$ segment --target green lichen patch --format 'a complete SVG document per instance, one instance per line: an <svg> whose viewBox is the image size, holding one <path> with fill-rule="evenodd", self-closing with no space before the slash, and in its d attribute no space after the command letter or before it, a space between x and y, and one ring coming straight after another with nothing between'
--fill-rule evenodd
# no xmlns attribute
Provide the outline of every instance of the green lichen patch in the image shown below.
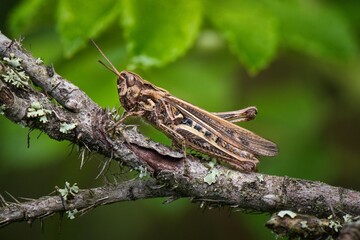
<svg viewBox="0 0 360 240"><path fill-rule="evenodd" d="M349 214L345 214L342 218L343 218L344 223L349 223L357 221L360 219L360 216L353 216Z"/></svg>
<svg viewBox="0 0 360 240"><path fill-rule="evenodd" d="M118 109L116 109L115 107L111 109L108 113L112 119L116 122L120 120L121 119L121 115L119 113Z"/></svg>
<svg viewBox="0 0 360 240"><path fill-rule="evenodd" d="M39 65L43 63L43 60L41 58L37 58L35 62L38 66Z"/></svg>
<svg viewBox="0 0 360 240"><path fill-rule="evenodd" d="M70 210L66 211L67 217L72 220L75 219L75 214L79 213L78 212L78 210L76 209L72 210Z"/></svg>
<svg viewBox="0 0 360 240"><path fill-rule="evenodd" d="M150 173L146 167L140 166L134 170L140 171L139 172L139 178L141 179L145 178L150 177Z"/></svg>
<svg viewBox="0 0 360 240"><path fill-rule="evenodd" d="M300 224L301 228L306 229L310 228L309 227L307 221L303 220L305 221L300 221Z"/></svg>
<svg viewBox="0 0 360 240"><path fill-rule="evenodd" d="M79 186L78 188L77 183L75 183L71 186L69 182L66 181L65 183L65 187L62 189L57 189L57 190L60 194L62 198L66 201L73 198L79 191Z"/></svg>
<svg viewBox="0 0 360 240"><path fill-rule="evenodd" d="M4 104L0 105L0 115L4 115L4 111L6 110L6 106L7 105Z"/></svg>
<svg viewBox="0 0 360 240"><path fill-rule="evenodd" d="M53 112L50 110L48 110L43 107L40 102L33 102L29 108L28 109L27 117L32 118L39 118L40 122L45 123L49 122L46 116L47 114L51 114Z"/></svg>
<svg viewBox="0 0 360 240"><path fill-rule="evenodd" d="M260 183L263 183L264 181L264 175L261 174L257 176L258 179Z"/></svg>
<svg viewBox="0 0 360 240"><path fill-rule="evenodd" d="M294 218L298 215L297 214L289 210L283 210L279 212L278 213L277 215L282 218L286 217L284 216L289 216L290 218Z"/></svg>
<svg viewBox="0 0 360 240"><path fill-rule="evenodd" d="M14 53L10 53L9 59L8 57L4 57L3 59L6 64L16 69L21 70L22 68L21 64L22 60L21 58L16 57Z"/></svg>
<svg viewBox="0 0 360 240"><path fill-rule="evenodd" d="M63 133L67 134L71 132L71 130L75 129L77 125L76 123L60 123L60 127L59 131Z"/></svg>
<svg viewBox="0 0 360 240"><path fill-rule="evenodd" d="M328 226L334 230L336 232L340 232L338 231L342 229L342 225L340 221L336 219L333 215L330 215L328 218L329 221L330 219Z"/></svg>
<svg viewBox="0 0 360 240"><path fill-rule="evenodd" d="M211 185L216 182L218 176L220 176L220 174L219 170L215 168L216 161L212 161L207 164L210 166L210 170L209 170L207 175L204 178L204 182L205 182L209 185Z"/></svg>
<svg viewBox="0 0 360 240"><path fill-rule="evenodd" d="M2 59L3 67L2 72L4 72L1 76L5 82L6 82L10 83L18 88L21 88L28 85L28 82L30 78L26 74L21 65L22 59L17 57L16 57L14 53L10 53L10 57L5 57Z"/></svg>
<svg viewBox="0 0 360 240"><path fill-rule="evenodd" d="M24 71L14 71L14 70L10 68L6 68L5 73L5 74L0 75L3 77L4 81L10 83L18 88L23 87L28 85L28 82L29 78L25 73Z"/></svg>

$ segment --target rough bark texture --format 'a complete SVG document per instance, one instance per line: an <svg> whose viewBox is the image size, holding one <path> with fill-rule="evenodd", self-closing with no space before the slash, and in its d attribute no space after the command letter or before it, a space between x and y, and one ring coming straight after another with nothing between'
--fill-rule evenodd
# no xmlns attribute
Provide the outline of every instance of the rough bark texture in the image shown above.
<svg viewBox="0 0 360 240"><path fill-rule="evenodd" d="M170 191L165 189L160 186L156 186L156 181L152 179L144 181L140 180L123 182L115 185L109 185L97 188L81 190L66 201L60 195L54 196L47 196L42 198L21 203L11 203L3 202L4 207L1 208L0 213L0 227L2 227L13 222L22 221L32 222L33 220L45 218L59 212L76 210L82 213L98 206L109 204L116 202L129 201L133 201L139 199L170 196L174 194Z"/></svg>
<svg viewBox="0 0 360 240"><path fill-rule="evenodd" d="M219 165L214 167L220 172L215 183L209 185L203 180L209 173L209 166L203 161L192 156L182 158L182 154L148 139L132 128L124 127L121 133L110 134L107 129L114 124L111 114L97 105L82 91L77 87L57 74L54 70L37 61L16 41L12 41L0 33L0 58L9 57L11 53L16 57L22 59L21 66L33 84L41 88L42 93L30 84L21 88L8 83L0 75L0 105L4 109L4 115L10 120L28 127L40 129L54 139L59 140L67 140L92 151L96 151L113 160L120 161L125 165L133 168L146 167L152 174L154 179L146 182L138 181L130 183L121 183L117 188L104 188L81 191L79 196L63 205L59 197L49 197L29 202L7 206L0 208L0 224L6 224L15 221L25 221L48 215L71 208L84 209L111 202L129 200L127 188L138 189L138 194L132 193L134 199L167 196L190 197L195 201L200 201L213 206L230 206L256 212L274 212L286 209L323 218L333 214L340 216L347 214L355 216L360 215L360 192L328 185L324 183L299 179L254 173L245 174ZM43 108L52 111L46 114L48 122L42 123L39 117L28 117L29 110L34 102L40 103ZM60 131L60 123L76 124L75 128L64 132ZM102 196L106 199L96 203L96 197L88 192L96 193L103 190ZM116 199L110 196L124 190L120 188L125 188L123 195ZM5 73L8 66L3 65L0 69L1 75ZM163 186L160 191L156 186Z"/></svg>

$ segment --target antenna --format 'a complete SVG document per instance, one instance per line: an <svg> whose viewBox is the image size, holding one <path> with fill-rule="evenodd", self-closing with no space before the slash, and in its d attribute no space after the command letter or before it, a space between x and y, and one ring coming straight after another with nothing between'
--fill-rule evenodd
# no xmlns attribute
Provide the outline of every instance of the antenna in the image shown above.
<svg viewBox="0 0 360 240"><path fill-rule="evenodd" d="M104 63L100 60L99 61L100 65L101 64L109 70L119 76L120 76L120 73L115 67L112 63L103 52L100 48L95 42L92 38L91 40L92 42L101 54L106 60L109 64L110 64L111 68Z"/></svg>

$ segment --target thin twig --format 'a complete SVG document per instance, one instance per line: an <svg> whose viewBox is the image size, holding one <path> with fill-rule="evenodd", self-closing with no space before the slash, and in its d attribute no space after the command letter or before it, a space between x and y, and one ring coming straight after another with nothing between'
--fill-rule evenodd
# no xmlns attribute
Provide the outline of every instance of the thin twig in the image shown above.
<svg viewBox="0 0 360 240"><path fill-rule="evenodd" d="M52 215L57 212L62 212L76 209L80 212L84 212L95 207L112 203L126 201L148 198L168 196L176 193L161 188L155 190L151 187L155 184L155 179L151 179L144 181L140 180L130 181L114 185L109 185L97 188L80 190L71 200L63 201L60 196L46 196L36 199L20 203L7 203L7 206L0 208L0 228L14 222L23 221L28 221L32 222L34 220L43 218L46 216Z"/></svg>

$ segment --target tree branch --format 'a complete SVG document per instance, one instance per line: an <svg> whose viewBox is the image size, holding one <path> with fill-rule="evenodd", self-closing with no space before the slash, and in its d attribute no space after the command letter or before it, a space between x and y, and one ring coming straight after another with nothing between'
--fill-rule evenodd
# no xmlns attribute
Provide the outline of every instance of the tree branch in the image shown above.
<svg viewBox="0 0 360 240"><path fill-rule="evenodd" d="M22 59L21 69L15 67L5 61L1 68L0 95L0 106L4 111L5 116L10 120L28 127L40 129L55 140L66 140L90 150L98 152L111 159L118 161L131 168L147 168L155 179L142 183L138 181L131 183L139 187L139 192L147 193L134 198L144 198L175 195L182 197L192 197L194 201L198 201L217 206L225 205L252 211L271 213L285 209L304 214L314 215L318 217L326 217L332 214L342 217L345 213L355 216L360 215L360 192L328 185L324 183L292 178L267 175L258 173L251 173L247 174L229 169L220 165L215 166L219 173L214 183L210 185L203 180L209 174L210 168L204 161L193 156L183 158L182 154L158 143L151 141L134 129L123 126L122 130L113 134L106 130L115 123L109 111L102 109L77 87L37 60L24 50L19 42L9 40L6 36L0 33L0 58L13 56ZM44 216L67 208L61 205L58 197L51 197L47 200L55 203L54 208L46 208L45 199L40 199L27 204L21 205L20 209L29 209L25 206L37 206L37 216ZM35 87L28 84L21 88L5 81L5 76L11 67L17 71L23 71L31 80L33 84L41 88L44 92L39 92ZM75 199L82 209L97 206L94 198L85 206L89 193L99 191L94 189L81 192L81 197ZM0 222L11 218L13 212L6 206L0 209ZM107 197L118 193L120 187L129 188L129 183L122 183L118 188L105 190L101 187ZM47 121L29 113L42 109ZM18 217L8 222L30 219L32 215L24 214L22 220ZM151 186L165 185L161 190L151 190ZM20 216L19 205L16 205L15 216ZM118 201L127 200L126 193Z"/></svg>
<svg viewBox="0 0 360 240"><path fill-rule="evenodd" d="M125 201L132 201L140 199L160 197L173 196L175 193L160 186L156 186L156 180L152 179L147 180L137 180L124 182L91 189L83 189L66 200L60 196L47 196L21 203L17 202L13 202L11 203L3 201L4 206L0 210L0 227L2 227L13 222L22 221L31 222L36 219L42 219L53 215L58 212L72 211L76 209L77 212L83 213L98 206Z"/></svg>

